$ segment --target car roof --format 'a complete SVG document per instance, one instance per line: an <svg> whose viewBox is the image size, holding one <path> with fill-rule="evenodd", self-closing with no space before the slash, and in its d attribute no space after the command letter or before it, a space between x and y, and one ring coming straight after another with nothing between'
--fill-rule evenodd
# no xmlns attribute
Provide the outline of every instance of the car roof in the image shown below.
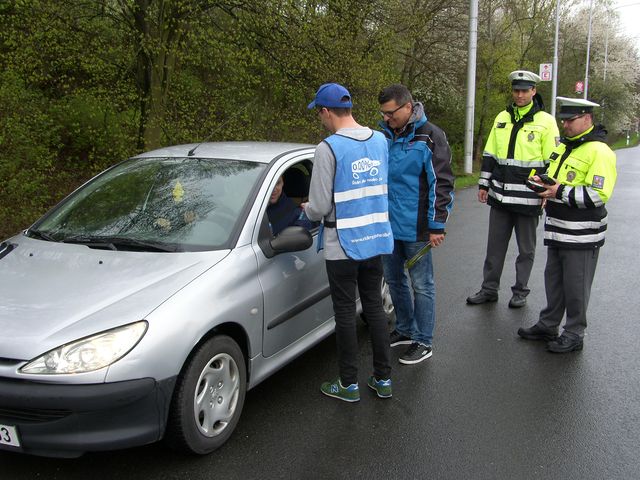
<svg viewBox="0 0 640 480"><path fill-rule="evenodd" d="M315 148L315 145L298 143L272 142L244 141L240 142L207 142L199 144L195 143L165 147L140 154L132 158L171 157L176 157L176 158L187 157L189 151L195 148L195 152L192 156L196 158L212 158L249 161L261 163L269 163L275 158L294 151Z"/></svg>

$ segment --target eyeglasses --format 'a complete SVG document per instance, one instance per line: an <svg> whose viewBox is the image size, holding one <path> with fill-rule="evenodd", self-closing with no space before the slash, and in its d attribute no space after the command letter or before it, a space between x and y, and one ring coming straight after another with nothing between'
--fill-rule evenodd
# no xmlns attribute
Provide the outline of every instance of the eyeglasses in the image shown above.
<svg viewBox="0 0 640 480"><path fill-rule="evenodd" d="M573 122L573 121L583 117L586 115L578 115L570 118L562 119L561 120L561 121L566 123Z"/></svg>
<svg viewBox="0 0 640 480"><path fill-rule="evenodd" d="M407 104L406 103L402 105L391 111L379 111L380 115L384 118L385 116L389 117L393 117L395 113L405 106Z"/></svg>

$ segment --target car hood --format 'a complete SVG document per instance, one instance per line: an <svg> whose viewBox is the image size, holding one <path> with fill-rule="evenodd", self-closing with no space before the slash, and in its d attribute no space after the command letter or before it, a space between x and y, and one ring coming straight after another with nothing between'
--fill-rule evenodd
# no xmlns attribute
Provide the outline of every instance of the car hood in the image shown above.
<svg viewBox="0 0 640 480"><path fill-rule="evenodd" d="M227 255L230 250L203 252L168 253L112 251L93 249L80 245L57 243L17 236L7 241L15 247L0 260L0 358L23 360L29 360L58 346L101 331L143 319L168 298Z"/></svg>

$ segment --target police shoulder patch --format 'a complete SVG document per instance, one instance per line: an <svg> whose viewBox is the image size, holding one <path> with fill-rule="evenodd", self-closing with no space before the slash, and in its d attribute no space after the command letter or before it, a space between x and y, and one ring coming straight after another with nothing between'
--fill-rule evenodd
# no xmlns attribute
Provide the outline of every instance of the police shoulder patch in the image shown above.
<svg viewBox="0 0 640 480"><path fill-rule="evenodd" d="M602 189L604 187L604 183L605 179L603 176L594 175L592 185L593 189L594 188Z"/></svg>
<svg viewBox="0 0 640 480"><path fill-rule="evenodd" d="M554 152L550 155L550 159L554 160L558 158L559 156L559 154L555 152Z"/></svg>
<svg viewBox="0 0 640 480"><path fill-rule="evenodd" d="M506 126L506 122L498 122L496 126L496 128L505 128Z"/></svg>

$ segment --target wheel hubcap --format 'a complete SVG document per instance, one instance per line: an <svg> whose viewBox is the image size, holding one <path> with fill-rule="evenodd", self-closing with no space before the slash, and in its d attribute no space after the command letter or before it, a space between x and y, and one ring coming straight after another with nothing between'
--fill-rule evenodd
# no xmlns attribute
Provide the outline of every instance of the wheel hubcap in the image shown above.
<svg viewBox="0 0 640 480"><path fill-rule="evenodd" d="M240 388L239 373L237 365L233 358L224 352L213 357L202 370L197 383L194 398L194 414L197 427L202 434L208 437L213 437L220 434L227 426L233 417L236 410Z"/></svg>
<svg viewBox="0 0 640 480"><path fill-rule="evenodd" d="M384 310L387 315L391 315L394 311L394 306L392 301L389 287L387 283L383 280L381 288L381 292L383 307Z"/></svg>

